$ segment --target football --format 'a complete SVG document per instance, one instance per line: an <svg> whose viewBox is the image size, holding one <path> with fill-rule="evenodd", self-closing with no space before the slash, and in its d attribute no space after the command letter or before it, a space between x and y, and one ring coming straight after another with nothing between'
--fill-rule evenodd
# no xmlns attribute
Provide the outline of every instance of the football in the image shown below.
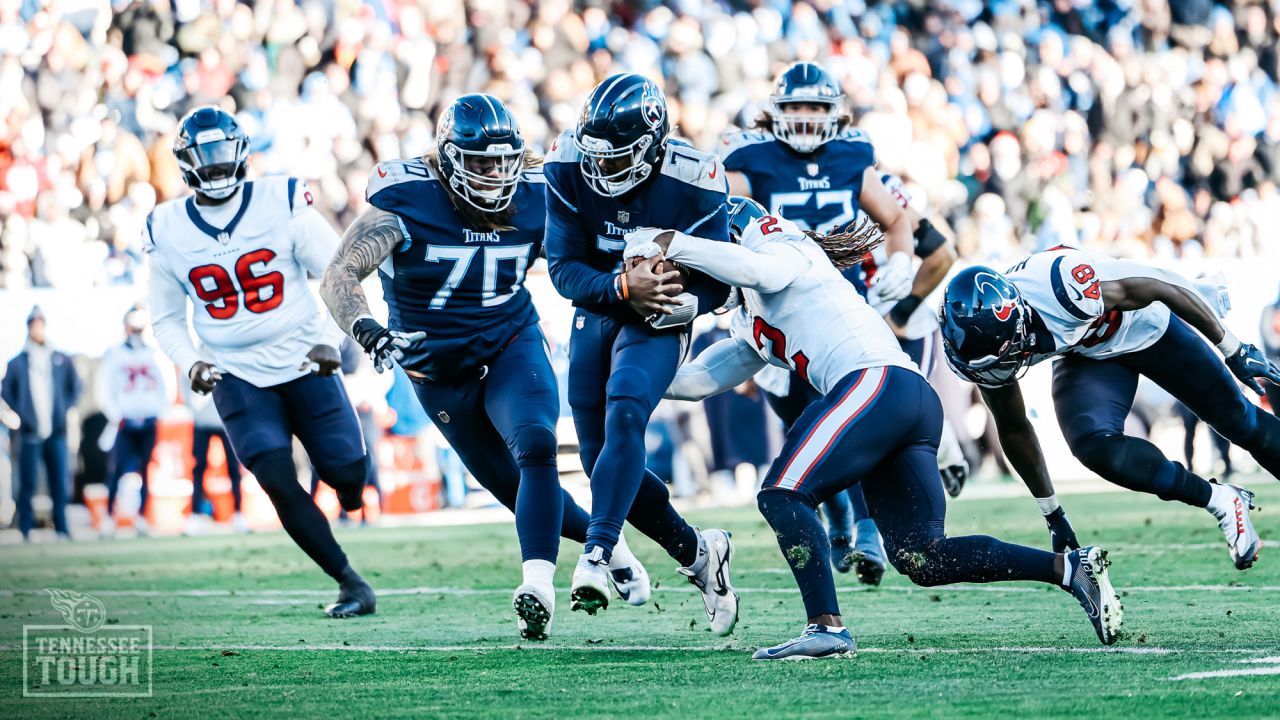
<svg viewBox="0 0 1280 720"><path fill-rule="evenodd" d="M674 270L680 273L679 277L675 279L674 284L678 285L681 293L688 285L691 277L691 273L688 268L678 263L664 259L660 261L655 265L654 272L660 275ZM624 264L625 271L629 271L634 268L642 262L646 262L647 258L634 257L626 260Z"/></svg>

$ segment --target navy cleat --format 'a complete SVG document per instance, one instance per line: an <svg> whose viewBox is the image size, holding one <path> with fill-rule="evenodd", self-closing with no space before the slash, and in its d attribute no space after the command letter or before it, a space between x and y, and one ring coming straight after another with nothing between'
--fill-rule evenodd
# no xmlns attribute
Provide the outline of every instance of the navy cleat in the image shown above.
<svg viewBox="0 0 1280 720"><path fill-rule="evenodd" d="M1210 503L1206 509L1218 520L1218 524L1226 540L1231 556L1236 568L1242 571L1251 567L1256 561L1262 546L1262 541L1253 525L1249 511L1258 508L1253 504L1254 492L1239 486L1219 483L1214 479Z"/></svg>
<svg viewBox="0 0 1280 720"><path fill-rule="evenodd" d="M825 625L809 624L801 636L772 647L759 649L753 655L754 660L805 660L836 656L856 657L856 643L846 627L836 631Z"/></svg>
<svg viewBox="0 0 1280 720"><path fill-rule="evenodd" d="M852 570L857 556L848 537L832 535L830 539L831 553L831 563L838 572L847 573Z"/></svg>
<svg viewBox="0 0 1280 720"><path fill-rule="evenodd" d="M1110 582L1107 571L1110 564L1106 550L1093 545L1069 552L1064 559L1071 564L1069 591L1074 595L1092 622L1099 640L1105 645L1111 645L1120 637L1123 618L1123 608Z"/></svg>
<svg viewBox="0 0 1280 720"><path fill-rule="evenodd" d="M329 618L346 618L376 613L376 596L371 586L353 570L349 569L340 584L338 600L326 608L325 613Z"/></svg>
<svg viewBox="0 0 1280 720"><path fill-rule="evenodd" d="M1060 506L1044 517L1051 535L1051 545L1054 553L1065 553L1071 550L1079 549L1080 545L1064 509Z"/></svg>
<svg viewBox="0 0 1280 720"><path fill-rule="evenodd" d="M882 541L874 520L869 519L857 520L857 540L853 554L856 560L855 571L859 581L863 584L874 586L879 586L885 571L886 558Z"/></svg>

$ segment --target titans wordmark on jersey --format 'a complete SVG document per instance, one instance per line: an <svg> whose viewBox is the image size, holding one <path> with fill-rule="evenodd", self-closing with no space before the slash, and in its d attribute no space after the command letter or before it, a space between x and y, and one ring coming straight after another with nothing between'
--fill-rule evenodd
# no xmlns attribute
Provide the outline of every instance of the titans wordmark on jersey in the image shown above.
<svg viewBox="0 0 1280 720"><path fill-rule="evenodd" d="M367 194L369 203L399 217L406 240L379 268L392 330L427 332L428 338L419 352L403 361L407 368L439 378L467 365L470 358L480 365L523 328L539 320L524 280L528 267L541 255L546 217L544 182L541 171L525 171L512 202L514 213L509 226L498 228L472 226L455 208L445 187L427 161L415 159L380 163L371 174Z"/></svg>
<svg viewBox="0 0 1280 720"><path fill-rule="evenodd" d="M1169 326L1170 310L1159 302L1130 312L1106 311L1100 283L1147 274L1140 266L1096 253L1064 246L1031 255L1006 273L1033 310L1052 339L1052 345L1041 342L1040 351L1033 355L1033 363L1067 352L1100 359L1145 349L1156 342Z"/></svg>
<svg viewBox="0 0 1280 720"><path fill-rule="evenodd" d="M216 366L262 388L295 379L306 373L298 367L314 344L325 343L338 347L342 331L321 311L307 282L308 272L319 277L335 249L339 238L312 206L312 196L305 183L295 178L269 177L245 183L237 197L220 206L199 206L193 197L161 203L148 218L143 237L144 247L151 257L152 308L157 337L165 351L185 373L200 356L191 343L186 324L186 299L194 305L193 327Z"/></svg>
<svg viewBox="0 0 1280 720"><path fill-rule="evenodd" d="M856 216L865 170L875 165L875 152L869 140L860 130L848 129L811 153L801 154L766 131L755 130L732 133L723 139L720 146L720 157L727 171L743 173L749 183L752 197L767 207L772 214L787 218L802 228L824 233L853 221Z"/></svg>
<svg viewBox="0 0 1280 720"><path fill-rule="evenodd" d="M781 291L765 294L743 288L744 304L731 321L731 331L756 349L761 358L775 366L793 370L824 395L849 373L869 367L894 365L918 371L884 321L849 284L814 241L807 237L795 223L778 217L766 216L753 222L743 234L742 245L755 251L771 243L781 243L792 247L810 261L810 268Z"/></svg>

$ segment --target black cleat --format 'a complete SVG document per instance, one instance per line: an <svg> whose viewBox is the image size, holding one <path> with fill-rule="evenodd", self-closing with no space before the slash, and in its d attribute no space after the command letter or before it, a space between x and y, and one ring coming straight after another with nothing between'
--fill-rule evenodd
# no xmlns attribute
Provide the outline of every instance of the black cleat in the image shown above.
<svg viewBox="0 0 1280 720"><path fill-rule="evenodd" d="M967 480L968 472L968 466L961 464L946 467L940 469L940 475L943 483L944 489L951 498L956 498L960 495Z"/></svg>
<svg viewBox="0 0 1280 720"><path fill-rule="evenodd" d="M347 618L362 615L372 614L376 612L376 596L372 587L357 574L352 571L352 577L341 583L337 601L326 608L325 613L328 618Z"/></svg>
<svg viewBox="0 0 1280 720"><path fill-rule="evenodd" d="M549 602L542 597L535 587L523 585L516 592L513 601L514 608L517 614L520 636L525 639L540 641L544 641L548 639L553 610Z"/></svg>
<svg viewBox="0 0 1280 720"><path fill-rule="evenodd" d="M830 538L831 554L831 562L833 566L838 572L847 573L852 570L857 555L854 551L851 543L848 538L838 536L834 536Z"/></svg>
<svg viewBox="0 0 1280 720"><path fill-rule="evenodd" d="M883 562L861 553L854 553L858 558L855 565L855 571L860 583L872 586L877 586L880 584L885 571L885 566Z"/></svg>
<svg viewBox="0 0 1280 720"><path fill-rule="evenodd" d="M1099 547L1089 546L1068 553L1065 560L1072 564L1069 590L1075 597L1088 616L1100 641L1105 645L1111 645L1120 637L1123 618L1123 609L1106 573L1110 563L1107 557L1107 551Z"/></svg>

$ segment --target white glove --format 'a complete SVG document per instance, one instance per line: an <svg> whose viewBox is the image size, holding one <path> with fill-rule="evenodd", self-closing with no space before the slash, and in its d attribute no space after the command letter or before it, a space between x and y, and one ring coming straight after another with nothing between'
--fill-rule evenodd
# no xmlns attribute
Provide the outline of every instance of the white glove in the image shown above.
<svg viewBox="0 0 1280 720"><path fill-rule="evenodd" d="M906 252L896 252L891 256L886 264L878 269L872 281L869 289L874 296L884 301L894 301L904 298L910 293L914 280L914 275L911 257Z"/></svg>
<svg viewBox="0 0 1280 720"><path fill-rule="evenodd" d="M661 247L653 240L659 235L666 231L658 228L639 228L629 232L624 235L626 246L624 250L624 259L629 259L635 257L641 257L647 259L662 254Z"/></svg>

